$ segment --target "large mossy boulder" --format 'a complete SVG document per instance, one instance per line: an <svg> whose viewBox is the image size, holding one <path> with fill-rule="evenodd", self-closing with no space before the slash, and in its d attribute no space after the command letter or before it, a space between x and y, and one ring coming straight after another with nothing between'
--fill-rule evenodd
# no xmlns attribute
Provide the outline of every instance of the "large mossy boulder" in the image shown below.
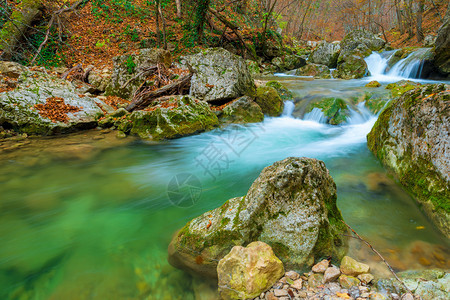
<svg viewBox="0 0 450 300"><path fill-rule="evenodd" d="M284 107L284 103L280 96L275 88L268 86L262 86L257 88L255 101L261 108L263 113L268 116L275 117L279 116L282 114Z"/></svg>
<svg viewBox="0 0 450 300"><path fill-rule="evenodd" d="M138 136L145 139L159 140L176 138L201 132L212 129L217 126L219 122L217 117L212 111L207 103L198 100L190 96L173 96L161 103L156 102L155 105L145 110L138 111L118 117L110 116L102 122L107 127L112 125L122 132Z"/></svg>
<svg viewBox="0 0 450 300"><path fill-rule="evenodd" d="M392 97L398 97L411 90L416 88L422 84L415 82L407 80L402 80L397 82L388 84L386 87L386 89L390 90Z"/></svg>
<svg viewBox="0 0 450 300"><path fill-rule="evenodd" d="M306 112L310 112L314 109L319 109L323 114L326 119L326 122L331 125L338 125L346 122L350 114L349 108L347 104L344 100L339 98L332 97L330 98L324 98L319 101L311 103L306 109Z"/></svg>
<svg viewBox="0 0 450 300"><path fill-rule="evenodd" d="M284 85L278 81L273 80L271 81L270 81L265 84L266 86L274 88L278 93L278 94L283 101L290 100L294 99L293 98L293 95L291 91Z"/></svg>
<svg viewBox="0 0 450 300"><path fill-rule="evenodd" d="M450 10L448 7L444 21L437 33L435 45L435 52L434 63L438 68L440 72L446 75L450 75Z"/></svg>
<svg viewBox="0 0 450 300"><path fill-rule="evenodd" d="M346 79L356 79L364 77L368 71L367 64L364 59L360 56L354 55L348 55L342 58L342 62L338 65L337 69L333 73L333 77L337 78Z"/></svg>
<svg viewBox="0 0 450 300"><path fill-rule="evenodd" d="M130 99L134 93L147 79L148 74L144 72L146 68L152 67L158 64L162 64L166 67L170 67L172 63L172 59L169 51L161 49L142 49L136 54L127 54L119 56L113 58L113 63L114 65L110 83L106 88L106 94L118 96L124 99Z"/></svg>
<svg viewBox="0 0 450 300"><path fill-rule="evenodd" d="M202 276L216 278L218 261L224 257L236 245L246 245L254 241L261 241L271 246L276 256L282 260L287 268L299 269L311 266L315 259L329 255L338 260L343 256L346 249L345 226L342 222L342 216L336 205L336 186L323 162L315 159L290 157L265 168L251 186L246 196L230 199L220 207L205 213L191 221L175 234L169 246L169 262L174 266Z"/></svg>
<svg viewBox="0 0 450 300"><path fill-rule="evenodd" d="M425 85L404 93L398 100L393 100L380 115L377 121L368 136L368 147L414 196L425 212L441 231L448 237L450 236L450 161L448 154L450 143L449 137L450 129L450 99L449 86L442 84Z"/></svg>
<svg viewBox="0 0 450 300"><path fill-rule="evenodd" d="M264 119L264 115L260 107L250 96L244 96L237 99L225 107L218 115L218 117L221 123L229 124L230 123L251 123L262 122Z"/></svg>
<svg viewBox="0 0 450 300"><path fill-rule="evenodd" d="M313 51L309 57L309 62L317 64L325 65L330 68L336 68L338 59L340 52L340 42L329 43L325 41L320 43L318 47Z"/></svg>
<svg viewBox="0 0 450 300"><path fill-rule="evenodd" d="M255 298L273 286L284 274L284 269L283 264L275 255L270 246L262 242L259 241L250 243L247 247L237 246L233 247L230 253L220 260L217 268L219 291L221 299L250 299Z"/></svg>
<svg viewBox="0 0 450 300"><path fill-rule="evenodd" d="M312 63L308 63L308 64L299 69L295 70L295 75L300 76L311 76L315 78L320 78L327 79L331 78L331 76L330 69L325 65L316 64Z"/></svg>
<svg viewBox="0 0 450 300"><path fill-rule="evenodd" d="M237 98L245 95L254 96L256 88L245 61L242 57L235 55L228 51L222 48L210 48L198 53L194 55L187 56L183 58L183 63L191 65L195 72L191 81L191 95L198 99L210 102L236 99Z"/></svg>
<svg viewBox="0 0 450 300"><path fill-rule="evenodd" d="M273 65L277 67L277 71L287 71L299 68L305 65L306 64L306 60L302 57L297 55L284 55L286 56L278 57L272 59L272 65Z"/></svg>
<svg viewBox="0 0 450 300"><path fill-rule="evenodd" d="M341 55L345 55L357 48L359 45L363 44L372 51L380 51L385 46L386 42L382 39L374 34L365 30L361 30L357 29L359 30L354 30L347 34L343 39L340 44L341 50Z"/></svg>
<svg viewBox="0 0 450 300"><path fill-rule="evenodd" d="M32 71L18 64L10 62L1 62L2 77L0 83L7 87L0 92L0 125L22 133L41 135L48 135L72 132L79 130L97 127L97 119L106 111L114 111L111 107L95 97L90 97L80 93L76 86L70 82L42 72Z"/></svg>

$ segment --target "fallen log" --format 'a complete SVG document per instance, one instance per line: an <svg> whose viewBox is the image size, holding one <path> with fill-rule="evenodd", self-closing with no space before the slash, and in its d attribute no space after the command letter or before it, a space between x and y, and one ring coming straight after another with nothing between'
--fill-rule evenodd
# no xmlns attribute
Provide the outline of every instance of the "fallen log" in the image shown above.
<svg viewBox="0 0 450 300"><path fill-rule="evenodd" d="M178 81L174 82L154 91L144 91L136 95L130 104L125 109L130 112L137 110L143 109L150 105L154 100L163 96L181 94L184 90L189 88L191 80L193 73L184 76L180 79Z"/></svg>

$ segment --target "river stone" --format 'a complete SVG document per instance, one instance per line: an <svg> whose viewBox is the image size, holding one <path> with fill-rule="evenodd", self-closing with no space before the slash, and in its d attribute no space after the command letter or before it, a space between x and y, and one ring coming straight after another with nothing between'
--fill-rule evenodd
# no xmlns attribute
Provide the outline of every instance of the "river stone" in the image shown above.
<svg viewBox="0 0 450 300"><path fill-rule="evenodd" d="M251 242L247 247L237 246L233 247L230 253L220 260L217 267L219 291L221 299L245 299L258 297L263 292L267 290L279 279L284 275L284 268L282 263L274 254L270 246L262 242Z"/></svg>
<svg viewBox="0 0 450 300"><path fill-rule="evenodd" d="M329 265L329 261L326 259L323 260L312 267L312 271L316 273L324 273L328 267Z"/></svg>
<svg viewBox="0 0 450 300"><path fill-rule="evenodd" d="M220 112L218 116L221 123L249 123L262 122L264 119L264 115L260 107L251 97L247 96L243 96L234 101L228 105Z"/></svg>
<svg viewBox="0 0 450 300"><path fill-rule="evenodd" d="M275 57L272 61L272 65L276 66L277 67L277 71L281 71L282 72L300 68L305 65L306 65L306 60L300 56L296 55L284 55L286 56L279 57Z"/></svg>
<svg viewBox="0 0 450 300"><path fill-rule="evenodd" d="M422 84L411 81L407 80L402 80L395 83L391 83L386 86L386 89L390 90L393 97L398 97L402 95L408 91L416 88Z"/></svg>
<svg viewBox="0 0 450 300"><path fill-rule="evenodd" d="M364 59L360 56L356 55L348 55L343 58L341 63L337 67L333 73L333 77L337 78L346 79L355 79L362 78L368 71L367 64Z"/></svg>
<svg viewBox="0 0 450 300"><path fill-rule="evenodd" d="M448 76L450 73L450 9L447 9L446 15L443 23L439 29L437 35L435 45L435 50L434 63L442 73Z"/></svg>
<svg viewBox="0 0 450 300"><path fill-rule="evenodd" d="M311 63L325 65L330 68L336 68L339 55L340 51L340 42L335 42L329 43L323 40L319 45L311 54L308 61Z"/></svg>
<svg viewBox="0 0 450 300"><path fill-rule="evenodd" d="M278 81L273 80L268 82L264 85L274 88L278 93L278 94L283 101L290 100L294 99L293 98L293 96L292 92L281 83Z"/></svg>
<svg viewBox="0 0 450 300"><path fill-rule="evenodd" d="M318 274L312 274L308 279L308 285L310 288L314 288L320 285L322 285L324 276L322 274L316 273Z"/></svg>
<svg viewBox="0 0 450 300"><path fill-rule="evenodd" d="M295 70L295 75L300 76L312 76L315 78L322 78L327 79L331 78L330 71L330 69L326 66L312 63L308 63L308 64L299 69Z"/></svg>
<svg viewBox="0 0 450 300"><path fill-rule="evenodd" d="M341 50L341 55L346 54L357 48L360 44L364 44L368 48L373 51L378 51L382 49L386 44L384 40L378 37L372 33L368 31L357 29L359 30L354 30L348 34L344 37L340 44Z"/></svg>
<svg viewBox="0 0 450 300"><path fill-rule="evenodd" d="M334 266L333 266L326 269L324 275L324 283L326 283L334 281L341 275L340 269Z"/></svg>
<svg viewBox="0 0 450 300"><path fill-rule="evenodd" d="M360 274L367 273L369 272L369 266L363 263L361 263L348 256L344 256L341 262L340 269L341 272L346 275L352 276L356 276Z"/></svg>
<svg viewBox="0 0 450 300"><path fill-rule="evenodd" d="M191 81L191 95L201 100L210 102L213 101L220 101L228 99L234 99L245 95L254 96L255 92L255 86L245 61L242 57L235 55L228 51L222 48L210 48L193 55L183 57L183 64L190 64L195 72Z"/></svg>
<svg viewBox="0 0 450 300"><path fill-rule="evenodd" d="M88 80L89 84L93 86L96 90L101 92L105 92L107 87L110 83L112 75L112 71L108 68L106 68L102 70L93 69L90 73L89 71Z"/></svg>
<svg viewBox="0 0 450 300"><path fill-rule="evenodd" d="M265 168L251 186L246 196L230 199L225 204L194 219L175 234L169 246L169 262L174 266L205 277L216 277L217 262L227 254L233 246L246 244L258 240L269 244L275 253L285 264L286 268L293 269L312 266L313 259L330 255L337 258L342 257L346 249L347 241L341 234L347 231L342 223L342 216L336 205L336 187L324 163L315 159L290 157Z"/></svg>
<svg viewBox="0 0 450 300"><path fill-rule="evenodd" d="M142 72L145 69L156 65L161 64L168 68L172 63L172 59L169 51L155 48L156 49L143 49L139 50L138 54L127 54L119 56L113 58L113 63L114 65L110 83L106 88L106 94L118 96L124 99L130 99L138 88L146 81L148 76Z"/></svg>
<svg viewBox="0 0 450 300"><path fill-rule="evenodd" d="M277 90L269 86L263 86L257 88L255 101L261 108L264 114L272 117L276 117L281 115L283 111L284 107L284 103L277 91Z"/></svg>
<svg viewBox="0 0 450 300"><path fill-rule="evenodd" d="M425 85L409 91L404 94L397 100L390 103L381 114L371 131L367 137L369 148L377 157L399 180L421 205L425 212L446 236L450 238L450 163L448 154L450 147L450 99L449 86L444 84L436 84L432 85Z"/></svg>
<svg viewBox="0 0 450 300"><path fill-rule="evenodd" d="M292 271L288 271L287 273L286 271L285 277L289 278L290 279L295 281L296 280L299 278L300 278L300 274L296 273L298 272Z"/></svg>
<svg viewBox="0 0 450 300"><path fill-rule="evenodd" d="M159 140L176 138L201 132L212 129L218 125L218 119L207 103L198 100L190 96L173 96L163 104L156 104L147 110L135 111L120 118L112 123L121 131L146 139ZM169 107L166 106L169 102Z"/></svg>
<svg viewBox="0 0 450 300"><path fill-rule="evenodd" d="M350 114L349 108L347 104L343 99L337 98L323 98L318 101L310 103L306 108L306 112L310 112L315 108L320 110L323 114L326 119L326 122L331 125L338 125L346 122Z"/></svg>
<svg viewBox="0 0 450 300"><path fill-rule="evenodd" d="M358 279L365 284L369 284L374 278L374 276L372 274L368 273L363 273L365 274L361 274L357 276Z"/></svg>
<svg viewBox="0 0 450 300"><path fill-rule="evenodd" d="M27 68L18 66L17 64L10 64L11 68L9 72L14 77L18 74L17 82L17 86L12 90L0 93L0 125L6 125L17 131L29 134L50 135L55 134L72 132L83 129L89 129L97 126L97 118L103 114L103 110L110 111L114 109L97 98L83 95L78 92L77 87L70 82L48 74L40 72L31 71ZM47 100L55 99L56 98L62 98L65 104L76 107L80 110L67 113L68 121L66 122L54 121L41 115L35 105L40 104L46 104Z"/></svg>
<svg viewBox="0 0 450 300"><path fill-rule="evenodd" d="M374 88L380 87L382 85L379 82L374 80L375 81L371 81L365 85L365 87Z"/></svg>
<svg viewBox="0 0 450 300"><path fill-rule="evenodd" d="M343 289L348 289L353 286L358 286L360 282L358 279L352 276L348 276L343 274L339 277L339 282Z"/></svg>

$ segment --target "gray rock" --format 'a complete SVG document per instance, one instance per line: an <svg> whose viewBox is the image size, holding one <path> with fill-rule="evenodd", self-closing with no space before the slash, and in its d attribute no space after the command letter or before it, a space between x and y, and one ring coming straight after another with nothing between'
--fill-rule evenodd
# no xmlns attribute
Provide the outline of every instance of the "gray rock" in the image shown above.
<svg viewBox="0 0 450 300"><path fill-rule="evenodd" d="M435 45L436 40L436 36L432 35L428 35L424 37L423 46L426 47L434 47Z"/></svg>
<svg viewBox="0 0 450 300"><path fill-rule="evenodd" d="M0 94L0 125L6 123L13 127L17 131L33 134L51 135L51 134L71 132L82 129L93 128L97 126L97 118L103 114L102 108L107 111L113 111L113 108L107 105L95 97L89 97L80 94L76 87L70 82L44 73L31 71L26 68L13 64L12 72L16 75L20 73L17 87L12 90ZM63 121L53 121L47 117L40 114L36 105L45 105L49 101L56 101L57 103L69 105L75 109L67 113L67 120Z"/></svg>
<svg viewBox="0 0 450 300"><path fill-rule="evenodd" d="M449 85L441 84L437 85L425 85L404 93L399 99L391 103L381 114L368 136L368 147L414 196L426 213L446 236L450 237L450 212L448 204L450 200L450 158L448 154L450 150L450 100Z"/></svg>
<svg viewBox="0 0 450 300"><path fill-rule="evenodd" d="M312 76L315 78L320 78L327 79L331 78L330 70L327 66L318 64L308 63L308 64L299 69L295 70L295 75L300 76Z"/></svg>
<svg viewBox="0 0 450 300"><path fill-rule="evenodd" d="M88 82L97 90L101 92L105 92L107 87L110 83L112 75L112 71L110 69L106 68L105 69L100 71L100 70L95 69L90 72L88 78Z"/></svg>
<svg viewBox="0 0 450 300"><path fill-rule="evenodd" d="M339 277L341 273L339 269L339 268L333 266L326 269L324 275L324 283L326 283L334 281L339 278Z"/></svg>
<svg viewBox="0 0 450 300"><path fill-rule="evenodd" d="M160 49L141 49L138 54L129 54L118 56L113 59L114 66L110 83L106 88L106 95L115 95L125 99L129 99L143 82L146 81L148 74L142 73L146 68L154 66L159 63L164 65L165 67L169 67L172 63L171 53L166 50ZM129 81L134 78L135 80Z"/></svg>
<svg viewBox="0 0 450 300"><path fill-rule="evenodd" d="M364 44L369 49L373 51L378 51L382 49L386 44L384 40L379 37L368 31L358 29L351 32L345 36L340 45L341 49L341 55L346 54L357 48L360 44Z"/></svg>
<svg viewBox="0 0 450 300"><path fill-rule="evenodd" d="M296 55L284 55L286 56L279 57L275 57L272 61L272 65L276 66L277 67L277 71L281 71L282 72L300 68L305 65L306 65L306 60L300 56Z"/></svg>
<svg viewBox="0 0 450 300"><path fill-rule="evenodd" d="M194 55L187 56L183 58L183 64L189 63L196 72L193 76L191 82L191 95L201 100L210 102L227 99L234 99L245 95L254 96L256 87L248 69L247 65L244 59L239 56L233 54L222 48L211 48L198 53Z"/></svg>
<svg viewBox="0 0 450 300"><path fill-rule="evenodd" d="M169 246L169 262L174 266L208 277L216 277L217 261L224 257L233 246L246 244L258 240L269 244L287 268L306 266L311 266L314 258L329 255L341 258L346 247L346 239L340 234L345 231L340 212L336 206L336 187L323 162L307 158L287 158L264 169L252 185L246 196L230 199L223 206L208 212L192 220L174 236Z"/></svg>
<svg viewBox="0 0 450 300"><path fill-rule="evenodd" d="M337 61L339 56L340 50L340 42L336 42L330 43L323 41L319 45L311 54L309 58L309 62L312 63L325 65L330 68L335 68L337 65Z"/></svg>
<svg viewBox="0 0 450 300"><path fill-rule="evenodd" d="M0 73L2 76L6 76L12 78L17 78L24 72L28 70L25 66L22 65L15 62L7 61L0 61Z"/></svg>
<svg viewBox="0 0 450 300"><path fill-rule="evenodd" d="M434 63L443 74L448 75L450 74L450 9L448 9L443 23L439 29L437 35L435 43L435 58Z"/></svg>

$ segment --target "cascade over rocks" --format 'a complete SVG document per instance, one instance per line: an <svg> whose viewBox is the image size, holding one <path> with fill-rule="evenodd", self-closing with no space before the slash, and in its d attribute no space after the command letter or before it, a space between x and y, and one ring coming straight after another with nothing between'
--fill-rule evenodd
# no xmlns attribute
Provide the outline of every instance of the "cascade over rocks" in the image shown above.
<svg viewBox="0 0 450 300"><path fill-rule="evenodd" d="M220 207L205 213L191 221L175 234L169 246L169 263L176 267L204 277L217 278L217 262L221 259L236 245L245 245L254 241L262 241L271 246L276 256L282 260L286 267L296 269L312 265L315 258L331 255L337 259L342 257L346 249L346 238L341 235L346 229L342 222L342 216L336 205L336 187L324 163L316 159L290 157L265 168L251 186L246 196L230 199Z"/></svg>
<svg viewBox="0 0 450 300"><path fill-rule="evenodd" d="M191 81L191 95L200 100L211 102L237 98L245 95L254 96L256 88L245 61L242 57L235 55L228 51L222 48L210 48L196 54L184 57L182 62L185 66L187 63L191 65L195 72Z"/></svg>
<svg viewBox="0 0 450 300"><path fill-rule="evenodd" d="M450 236L450 163L448 154L450 150L450 99L449 86L444 84L435 84L433 85L424 85L406 92L399 98L391 102L381 114L368 136L368 147L414 196L425 212L441 231L448 237Z"/></svg>
<svg viewBox="0 0 450 300"><path fill-rule="evenodd" d="M165 67L169 67L172 63L172 58L169 51L161 49L141 49L138 54L127 54L115 57L113 60L114 66L110 84L106 88L106 94L118 96L124 99L130 99L134 93L142 84L147 79L147 75L143 71L147 68L160 64L164 65Z"/></svg>
<svg viewBox="0 0 450 300"><path fill-rule="evenodd" d="M311 54L309 57L309 62L312 63L325 65L330 68L335 68L337 65L337 61L341 50L340 43L338 41L330 43L323 41L319 45Z"/></svg>

